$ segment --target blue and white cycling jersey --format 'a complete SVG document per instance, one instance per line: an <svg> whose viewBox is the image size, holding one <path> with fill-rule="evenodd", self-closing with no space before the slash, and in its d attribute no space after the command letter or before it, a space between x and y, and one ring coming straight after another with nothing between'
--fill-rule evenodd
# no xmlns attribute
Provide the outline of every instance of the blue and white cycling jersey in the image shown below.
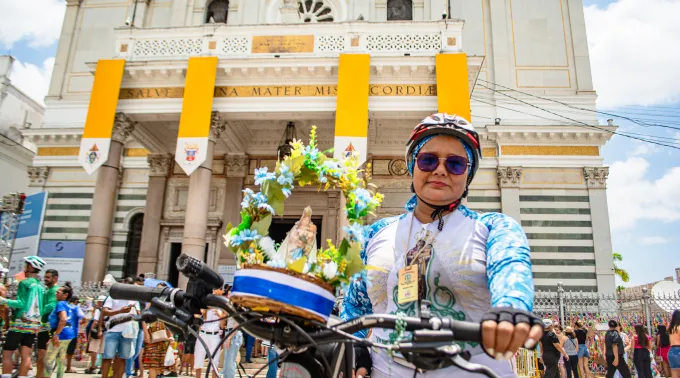
<svg viewBox="0 0 680 378"><path fill-rule="evenodd" d="M456 211L444 217L444 227L440 233L437 229L437 222L422 224L409 212L401 216L379 220L371 226L362 255L365 264L371 267L368 273L369 285L364 282L353 282L345 296L341 316L345 320L372 313L403 313L409 316L415 316L416 302L400 305L396 303L399 270L405 266L408 251L423 250L429 258L424 267L426 298L431 302L431 311L435 314L465 321L479 322L484 314L492 307L509 307L532 311L534 293L529 246L524 232L519 224L511 217L498 213L476 213L461 205ZM402 377L413 373L401 365L390 361L390 357L383 351L372 351L374 369L373 376L378 377L389 376ZM480 346L468 343L462 346L473 355L472 361L489 366L501 376L514 376L508 361L496 361L485 355ZM372 340L389 344L396 340L396 333L392 330L374 329L370 336ZM453 367L426 373L426 377L460 377L468 374ZM359 336L366 337L367 331L362 331Z"/></svg>

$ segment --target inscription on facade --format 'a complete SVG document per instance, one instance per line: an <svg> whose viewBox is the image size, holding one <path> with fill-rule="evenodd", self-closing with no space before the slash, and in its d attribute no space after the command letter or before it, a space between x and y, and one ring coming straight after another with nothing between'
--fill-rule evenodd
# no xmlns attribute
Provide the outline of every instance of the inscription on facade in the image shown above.
<svg viewBox="0 0 680 378"><path fill-rule="evenodd" d="M253 36L252 41L252 53L310 53L314 52L314 35L298 35L296 36Z"/></svg>
<svg viewBox="0 0 680 378"><path fill-rule="evenodd" d="M280 86L215 86L214 97L218 98L239 97L304 97L337 96L337 85L284 85ZM437 96L436 85L432 84L381 84L369 86L369 96L392 96L396 97L407 96ZM183 98L184 87L165 87L163 88L121 88L119 95L119 100L154 99Z"/></svg>

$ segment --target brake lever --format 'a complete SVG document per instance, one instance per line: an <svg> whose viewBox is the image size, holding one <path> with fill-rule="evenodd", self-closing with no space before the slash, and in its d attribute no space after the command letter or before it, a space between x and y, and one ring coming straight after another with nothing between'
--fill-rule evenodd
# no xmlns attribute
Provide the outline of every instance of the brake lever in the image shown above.
<svg viewBox="0 0 680 378"><path fill-rule="evenodd" d="M488 367L480 364L472 363L466 360L459 354L451 357L452 364L457 367L463 370L474 373L483 374L489 378L499 378L499 376L492 370Z"/></svg>

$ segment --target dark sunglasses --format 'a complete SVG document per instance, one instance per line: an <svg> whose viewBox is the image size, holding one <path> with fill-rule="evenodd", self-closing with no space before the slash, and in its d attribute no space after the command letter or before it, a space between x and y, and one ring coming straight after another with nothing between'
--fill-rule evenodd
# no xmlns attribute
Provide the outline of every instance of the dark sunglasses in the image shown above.
<svg viewBox="0 0 680 378"><path fill-rule="evenodd" d="M436 170L440 163L440 161L444 161L444 166L449 173L453 175L462 175L467 171L470 164L467 158L455 155L452 155L445 158L440 158L436 155L431 153L419 153L416 158L416 162L419 169L424 172L432 172Z"/></svg>

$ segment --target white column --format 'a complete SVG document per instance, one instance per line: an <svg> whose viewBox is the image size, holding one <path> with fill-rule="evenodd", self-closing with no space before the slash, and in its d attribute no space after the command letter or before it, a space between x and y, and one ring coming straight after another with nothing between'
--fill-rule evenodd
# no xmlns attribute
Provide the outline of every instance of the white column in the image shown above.
<svg viewBox="0 0 680 378"><path fill-rule="evenodd" d="M513 52L511 46L510 14L508 11L509 3L505 0L490 0L491 26L491 34L493 51L488 61L493 65L493 78L489 80L504 86L512 88L516 85L513 78L514 62Z"/></svg>
<svg viewBox="0 0 680 378"><path fill-rule="evenodd" d="M171 19L171 26L175 27L178 26L185 26L185 19L187 15L187 0L174 0L172 4Z"/></svg>
<svg viewBox="0 0 680 378"><path fill-rule="evenodd" d="M136 4L136 10L134 10L135 15L134 20L134 26L139 28L146 27L147 16L150 2L152 0L135 0ZM132 17L132 14L129 15Z"/></svg>
<svg viewBox="0 0 680 378"><path fill-rule="evenodd" d="M298 9L298 0L283 0L282 5L279 10L280 10L281 18L282 23L300 23L300 17Z"/></svg>
<svg viewBox="0 0 680 378"><path fill-rule="evenodd" d="M77 22L77 17L82 0L66 0L66 10L59 40L52 76L50 87L46 99L60 99L62 92L63 83L66 77L66 73L68 62L73 44L72 42L74 37Z"/></svg>
<svg viewBox="0 0 680 378"><path fill-rule="evenodd" d="M498 167L497 173L498 183L501 190L501 198L502 212L514 218L517 222L521 223L520 214L520 207L519 194L522 172L522 167Z"/></svg>
<svg viewBox="0 0 680 378"><path fill-rule="evenodd" d="M138 263L138 273L153 272L159 259L158 253L161 228L160 224L162 217L168 172L171 166L172 158L166 154L152 154L147 157L149 165L149 178L143 224Z"/></svg>
<svg viewBox="0 0 680 378"><path fill-rule="evenodd" d="M373 18L369 21L386 21L387 17L387 0L375 0L375 10Z"/></svg>
<svg viewBox="0 0 680 378"><path fill-rule="evenodd" d="M615 276L613 267L613 263L610 225L606 192L606 182L608 175L608 168L604 167L586 167L584 170L584 177L588 187L595 257L598 292L603 293L615 293Z"/></svg>
<svg viewBox="0 0 680 378"><path fill-rule="evenodd" d="M585 21L582 0L568 0L569 17L571 28L571 37L573 48L577 87L577 91L594 91L592 80L591 69L586 31Z"/></svg>

